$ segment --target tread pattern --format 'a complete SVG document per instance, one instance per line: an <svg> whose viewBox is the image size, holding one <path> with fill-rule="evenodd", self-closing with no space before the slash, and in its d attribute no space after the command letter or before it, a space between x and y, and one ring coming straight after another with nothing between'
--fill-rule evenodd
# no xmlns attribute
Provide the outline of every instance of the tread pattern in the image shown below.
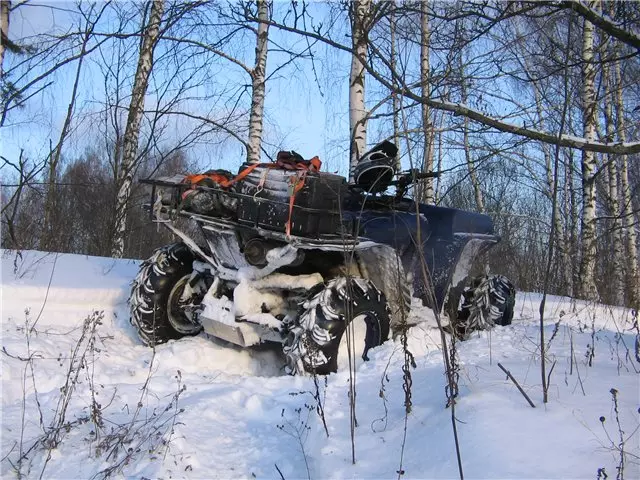
<svg viewBox="0 0 640 480"><path fill-rule="evenodd" d="M516 291L514 285L504 275L491 275L475 278L471 287L466 289L463 293L463 303L458 313L458 333L464 337L467 333L476 330L483 330L491 328L495 325L505 326L511 324L513 317Z"/></svg>
<svg viewBox="0 0 640 480"><path fill-rule="evenodd" d="M322 290L313 292L307 301L302 304L302 312L296 325L292 328L284 345L288 368L294 374L308 373L325 374L337 371L337 357L340 341L351 319L364 314L367 330L362 356L366 361L368 350L383 343L389 337L390 321L390 311L384 294L370 281L360 278L339 277L328 282Z"/></svg>
<svg viewBox="0 0 640 480"><path fill-rule="evenodd" d="M168 340L180 338L184 336L176 331L169 323L167 315L167 301L172 288L180 278L190 273L193 269L192 265L195 258L193 254L184 243L175 243L157 249L150 258L142 263L138 274L132 283L131 292L129 303L131 314L130 320L145 345L152 346L167 342Z"/></svg>

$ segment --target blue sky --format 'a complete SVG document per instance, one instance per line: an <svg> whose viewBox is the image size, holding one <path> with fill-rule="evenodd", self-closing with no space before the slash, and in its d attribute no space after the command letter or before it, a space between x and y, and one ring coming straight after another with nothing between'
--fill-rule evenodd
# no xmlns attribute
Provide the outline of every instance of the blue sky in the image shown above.
<svg viewBox="0 0 640 480"><path fill-rule="evenodd" d="M309 61L297 61L295 71L290 68L283 71L283 76L272 80L267 85L264 140L298 152L307 157L319 154L327 170L346 173L348 161L348 84L349 58L344 52L329 51L325 45L317 47L316 68L319 77L317 83ZM2 155L15 159L22 147L30 158L37 159L46 157L51 142L56 145L69 102L76 65L75 61L53 77L53 83L44 93L31 99L24 108L10 114L2 131ZM95 63L85 61L74 130L65 145L64 155L68 160L83 153L87 147L95 147L95 117L88 114L96 109L95 99L103 78ZM10 37L14 39L26 38L53 30L67 30L73 17L62 8L75 8L73 3L57 2L43 3L19 7L11 17ZM242 147L232 139L222 147L202 145L190 148L186 154L209 168L217 166L233 169L243 161ZM230 67L223 66L223 74L230 82L247 83L247 79ZM279 59L277 54L271 52L267 67L269 73L278 66ZM282 33L273 28L270 33L272 39L279 42L284 41ZM5 58L5 70L9 69L18 59L8 54ZM181 128L181 121L172 122L173 134L178 134ZM254 44L247 43L247 58L252 60ZM274 154L277 147L264 146ZM154 101L148 98L147 106ZM48 5L55 5L56 9L51 9Z"/></svg>

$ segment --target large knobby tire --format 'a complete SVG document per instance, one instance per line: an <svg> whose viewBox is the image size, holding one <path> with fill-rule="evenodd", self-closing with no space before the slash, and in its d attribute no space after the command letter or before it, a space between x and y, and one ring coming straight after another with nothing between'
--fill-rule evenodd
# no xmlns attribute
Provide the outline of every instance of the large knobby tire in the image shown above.
<svg viewBox="0 0 640 480"><path fill-rule="evenodd" d="M136 329L143 343L149 346L153 346L188 335L195 335L202 329L198 325L190 329L184 329L180 332L173 327L169 318L172 313L173 305L173 316L180 315L176 310L176 301L193 269L193 262L195 257L189 248L183 243L176 243L157 249L150 258L142 263L138 274L133 282L129 302L131 313L131 323Z"/></svg>
<svg viewBox="0 0 640 480"><path fill-rule="evenodd" d="M462 337L475 330L483 330L491 328L495 325L506 326L511 324L513 319L516 293L514 285L503 275L489 275L475 278L463 293L462 304L457 316L457 333Z"/></svg>
<svg viewBox="0 0 640 480"><path fill-rule="evenodd" d="M384 294L371 282L362 278L340 277L330 281L319 290L313 291L308 300L302 305L303 309L296 326L292 328L284 346L284 350L290 371L295 374L302 373L327 374L338 371L338 354L348 355L351 351L351 360L356 362L368 360L368 354L370 349L380 345L388 339L390 327L390 311ZM362 331L362 335L357 335L356 331Z"/></svg>

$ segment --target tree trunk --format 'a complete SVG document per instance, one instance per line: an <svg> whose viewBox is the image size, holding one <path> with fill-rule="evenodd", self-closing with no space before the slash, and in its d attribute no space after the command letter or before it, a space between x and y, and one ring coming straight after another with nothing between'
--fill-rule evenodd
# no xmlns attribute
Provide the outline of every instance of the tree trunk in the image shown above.
<svg viewBox="0 0 640 480"><path fill-rule="evenodd" d="M638 248L633 209L632 192L629 180L628 167L628 158L625 154L619 158L622 205L621 211L626 250L627 283L630 296L628 305L640 311L640 273ZM622 142L626 142L626 137L624 113L624 105L622 91L622 80L620 64L618 61L614 66L615 87L615 102L616 106L618 139Z"/></svg>
<svg viewBox="0 0 640 480"><path fill-rule="evenodd" d="M577 169L575 165L574 150L569 149L567 153L568 155L567 162L565 167L567 176L566 180L568 187L568 197L569 223L570 230L569 233L569 241L571 257L575 259L579 257L580 250L579 241L579 212L578 199L579 195L576 184L577 180ZM579 283L579 265L572 261L570 269L572 281L569 296L577 295L577 291Z"/></svg>
<svg viewBox="0 0 640 480"><path fill-rule="evenodd" d="M396 89L398 88L398 81L393 74L396 70L396 41L397 43L396 34L395 4L395 0L391 1L390 24L390 56L390 73L392 76L392 82L394 89L392 93L393 125L393 132L394 144L399 147L400 143L399 132L400 128L399 123L400 100ZM395 168L398 173L402 170L399 153L396 158Z"/></svg>
<svg viewBox="0 0 640 480"><path fill-rule="evenodd" d="M354 54L351 60L351 65L349 89L349 113L350 135L350 181L353 181L354 170L361 156L366 151L366 117L365 94L365 68L360 59L366 60L368 50L367 46L368 38L367 34L368 20L371 4L371 0L355 0L350 4L351 16L352 46Z"/></svg>
<svg viewBox="0 0 640 480"><path fill-rule="evenodd" d="M143 36L133 87L123 142L122 159L118 180L120 185L117 193L115 213L116 215L114 237L112 247L112 256L119 258L123 257L126 232L127 209L130 196L134 170L137 163L137 153L140 128L148 82L153 64L153 53L159 37L159 30L164 10L164 0L153 0L150 15Z"/></svg>
<svg viewBox="0 0 640 480"><path fill-rule="evenodd" d="M599 297L594 279L596 262L596 188L594 175L596 168L596 158L594 152L582 150L582 170L583 208L581 226L582 233L581 246L582 254L580 268L579 294L583 299L595 300ZM595 82L596 72L594 60L594 25L585 19L583 31L582 58L583 81L582 98L583 134L588 141L596 140L596 124L597 120Z"/></svg>
<svg viewBox="0 0 640 480"><path fill-rule="evenodd" d="M430 98L430 30L428 14L428 8L429 4L426 0L421 3L421 40L420 63L421 87L421 95L425 98ZM424 139L423 154L423 163L422 168L424 172L433 172L433 125L432 125L430 108L426 103L422 103L421 107L422 121L422 127ZM434 195L433 178L427 178L422 181L421 195L423 203L434 204Z"/></svg>
<svg viewBox="0 0 640 480"><path fill-rule="evenodd" d="M622 237L618 185L617 155L606 154L607 167L605 176L610 214L613 220L610 225L613 245L613 254L612 261L613 275L611 287L612 291L612 302L616 305L624 305L624 249ZM605 93L605 104L606 142L613 141L615 137L615 124L613 116L613 106L614 100L613 91L615 87L609 65L606 60L602 64L602 74Z"/></svg>
<svg viewBox="0 0 640 480"><path fill-rule="evenodd" d="M0 76L4 75L3 64L5 50L5 46L8 39L9 22L10 22L9 18L11 3L9 0L0 0Z"/></svg>
<svg viewBox="0 0 640 480"><path fill-rule="evenodd" d="M565 221L562 238L559 239L563 246L566 264L564 266L564 279L565 283L564 287L566 295L570 297L574 297L574 291L573 287L574 283L573 267L574 263L573 258L574 245L571 231L573 222L571 215L571 211L572 199L569 197L573 194L571 185L572 177L572 170L567 157L563 155L563 174L564 180L562 202L562 217Z"/></svg>
<svg viewBox="0 0 640 480"><path fill-rule="evenodd" d="M442 142L443 144L442 135L442 128L438 128L437 139L438 152L437 159L437 171L442 171L443 153ZM437 176L435 184L434 199L436 205L440 203L441 197L441 176ZM441 116L437 126L442 127L442 118Z"/></svg>
<svg viewBox="0 0 640 480"><path fill-rule="evenodd" d="M251 72L252 84L252 98L250 114L247 156L248 163L259 163L261 155L261 144L263 129L264 105L265 97L266 68L268 49L268 36L269 6L267 0L257 0L258 15L258 19L266 23L258 23L255 54L255 66Z"/></svg>

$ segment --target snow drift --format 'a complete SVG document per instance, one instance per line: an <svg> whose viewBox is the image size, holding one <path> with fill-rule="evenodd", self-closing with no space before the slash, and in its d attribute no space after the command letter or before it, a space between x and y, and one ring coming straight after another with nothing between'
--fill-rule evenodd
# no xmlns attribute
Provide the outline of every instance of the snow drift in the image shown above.
<svg viewBox="0 0 640 480"><path fill-rule="evenodd" d="M405 421L403 374L404 355L400 344L391 340L370 353L371 360L356 371L355 465L352 461L348 371L317 379L317 390L313 378L285 376L280 352L263 346L245 351L202 334L150 349L141 345L129 324L126 298L139 262L72 255L2 251L2 476L36 478L102 478L107 476L205 478L449 478L458 476L450 413L446 407L445 382L439 337L429 313L415 304L411 315L422 323L410 330L408 344L417 364L411 370L411 412ZM550 397L547 405L542 404L537 313L540 295L521 293L517 299L514 325L476 334L471 340L457 344L460 366L456 413L464 474L469 478L596 478L603 468L608 476L640 477L639 361L634 346L638 335L637 319L625 309L552 297L547 301L545 335L549 347ZM498 361L509 370L536 404L533 409L497 366ZM324 412L328 435L317 412L319 399Z"/></svg>

